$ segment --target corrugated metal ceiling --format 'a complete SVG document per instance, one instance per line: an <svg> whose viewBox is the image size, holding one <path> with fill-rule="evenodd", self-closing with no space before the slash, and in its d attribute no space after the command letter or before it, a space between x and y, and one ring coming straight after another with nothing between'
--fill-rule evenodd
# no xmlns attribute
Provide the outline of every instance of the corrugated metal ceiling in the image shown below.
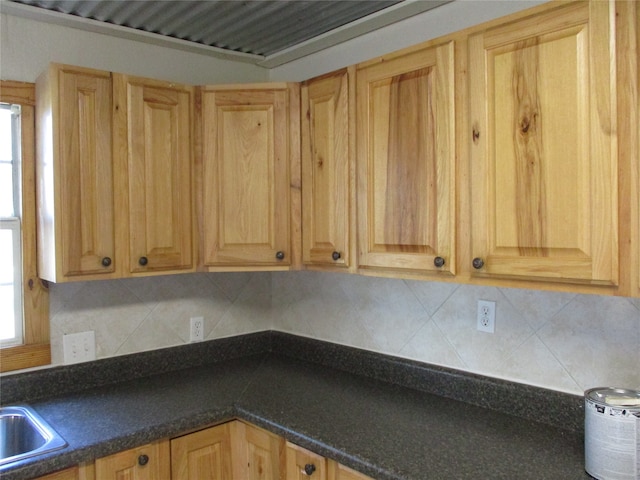
<svg viewBox="0 0 640 480"><path fill-rule="evenodd" d="M149 0L139 1L109 0L13 0L11 1L79 17L131 28L228 50L264 56L269 56L399 3L404 0L321 0L317 1L299 0L252 0L161 1Z"/></svg>

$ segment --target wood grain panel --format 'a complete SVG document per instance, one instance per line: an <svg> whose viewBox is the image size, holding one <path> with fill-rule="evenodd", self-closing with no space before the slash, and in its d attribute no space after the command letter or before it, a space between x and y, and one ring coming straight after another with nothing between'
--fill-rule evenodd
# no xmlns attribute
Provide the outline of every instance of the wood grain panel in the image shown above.
<svg viewBox="0 0 640 480"><path fill-rule="evenodd" d="M124 76L118 76L118 81L127 84L122 89L126 96L122 103L126 105L129 212L130 271L135 272L186 270L193 268L193 240L191 172L193 163L191 141L193 88ZM147 265L141 265L139 260L142 256L148 259Z"/></svg>
<svg viewBox="0 0 640 480"><path fill-rule="evenodd" d="M239 421L235 421L230 423L231 431L234 480L265 480L280 479L284 474L284 463L285 443L284 439L252 425Z"/></svg>
<svg viewBox="0 0 640 480"><path fill-rule="evenodd" d="M291 264L290 207L290 143L289 92L287 88L281 89L254 86L255 90L204 88L202 92L203 132L203 184L204 264L209 266L224 265L232 266L265 265L287 266ZM285 256L283 260L276 259L277 251L282 251Z"/></svg>
<svg viewBox="0 0 640 480"><path fill-rule="evenodd" d="M286 480L307 480L312 477L315 480L327 480L327 472L326 459L321 456L292 443L286 442ZM311 477L305 473L305 465L313 465L315 468L313 475Z"/></svg>
<svg viewBox="0 0 640 480"><path fill-rule="evenodd" d="M39 274L45 279L58 282L111 275L116 269L114 199L114 173L111 141L112 129L111 112L112 90L111 75L105 72L53 64L37 81L38 151L37 171L39 212ZM111 259L110 265L104 266L102 260L106 257Z"/></svg>
<svg viewBox="0 0 640 480"><path fill-rule="evenodd" d="M453 180L455 160L454 135L454 88L453 43L451 42L358 69L357 89L358 121L358 196L360 216L359 266L364 267L410 269L452 273L455 269L454 240L455 195ZM436 256L445 258L445 267L438 269L433 265Z"/></svg>
<svg viewBox="0 0 640 480"><path fill-rule="evenodd" d="M348 267L350 263L350 225L352 158L350 151L350 121L349 104L350 77L346 69L336 73L305 82L302 88L302 102L305 112L302 118L303 229L303 260L305 264ZM338 260L333 259L334 251L339 254Z"/></svg>
<svg viewBox="0 0 640 480"><path fill-rule="evenodd" d="M154 480L170 478L171 472L170 446L168 440L162 440L157 442L121 452L106 457L98 458L95 462L95 480ZM139 457L145 454L148 458L148 462L144 465L139 465Z"/></svg>
<svg viewBox="0 0 640 480"><path fill-rule="evenodd" d="M472 122L471 142L473 233L472 246L473 256L483 258L486 266L476 274L506 275L599 283L613 285L618 283L617 243L617 147L615 105L615 74L609 69L600 67L615 60L610 28L613 10L605 1L588 4L573 4L471 37L469 44L470 82Z"/></svg>
<svg viewBox="0 0 640 480"><path fill-rule="evenodd" d="M228 423L177 438L171 439L171 480L228 480L232 479L232 458L231 447L230 424Z"/></svg>
<svg viewBox="0 0 640 480"><path fill-rule="evenodd" d="M332 460L328 460L328 480L373 480L369 477L352 469L351 469Z"/></svg>

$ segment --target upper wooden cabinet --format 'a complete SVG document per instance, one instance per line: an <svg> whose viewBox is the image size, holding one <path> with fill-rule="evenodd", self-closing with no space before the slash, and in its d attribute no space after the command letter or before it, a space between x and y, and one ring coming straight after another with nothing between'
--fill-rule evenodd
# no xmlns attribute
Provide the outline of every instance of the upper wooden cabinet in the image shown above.
<svg viewBox="0 0 640 480"><path fill-rule="evenodd" d="M292 244L292 229L296 229L292 221L292 186L299 188L299 174L292 170L292 163L299 164L299 85L277 84L202 87L202 166L203 170L202 217L203 265L219 270L264 267L271 269L288 269L296 259Z"/></svg>
<svg viewBox="0 0 640 480"><path fill-rule="evenodd" d="M301 140L302 200L303 264L325 267L348 267L352 265L352 238L356 238L352 226L355 203L354 167L355 129L355 86L353 69L347 69L304 82L301 89L302 112L301 119Z"/></svg>
<svg viewBox="0 0 640 480"><path fill-rule="evenodd" d="M469 79L470 131L464 133L470 141L472 249L469 265L473 261L476 274L614 285L618 283L618 168L616 103L615 2L592 1L568 4L470 36L468 47Z"/></svg>
<svg viewBox="0 0 640 480"><path fill-rule="evenodd" d="M128 214L129 236L129 268L132 273L189 269L194 267L193 254L192 183L192 133L194 92L192 87L123 75L114 74L115 96L116 140L118 160L127 159L122 167L127 185L127 194L121 205Z"/></svg>
<svg viewBox="0 0 640 480"><path fill-rule="evenodd" d="M116 265L120 260L116 254L114 204L114 172L112 154L112 82L111 73L54 64L38 80L36 86L37 112L37 191L38 213L38 273L41 278L55 282L113 276Z"/></svg>
<svg viewBox="0 0 640 480"><path fill-rule="evenodd" d="M454 178L455 155L454 52L453 41L398 56L390 56L357 66L357 175L359 268L374 268L455 273L455 201Z"/></svg>
<svg viewBox="0 0 640 480"><path fill-rule="evenodd" d="M193 88L106 72L53 64L37 81L37 113L38 255L39 277L57 282L123 277L135 274L193 270L192 167Z"/></svg>

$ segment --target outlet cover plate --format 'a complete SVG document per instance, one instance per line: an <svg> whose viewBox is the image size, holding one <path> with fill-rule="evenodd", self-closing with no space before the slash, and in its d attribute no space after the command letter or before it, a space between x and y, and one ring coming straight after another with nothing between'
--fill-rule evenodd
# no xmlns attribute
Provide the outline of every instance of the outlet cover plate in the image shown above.
<svg viewBox="0 0 640 480"><path fill-rule="evenodd" d="M96 359L95 342L95 331L87 331L86 332L82 332L63 335L63 344L64 364L70 364L94 360Z"/></svg>

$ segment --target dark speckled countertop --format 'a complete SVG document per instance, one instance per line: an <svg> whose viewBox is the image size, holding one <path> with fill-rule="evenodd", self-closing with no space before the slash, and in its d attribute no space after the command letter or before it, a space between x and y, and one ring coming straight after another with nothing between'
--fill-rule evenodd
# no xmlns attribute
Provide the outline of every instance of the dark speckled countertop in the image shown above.
<svg viewBox="0 0 640 480"><path fill-rule="evenodd" d="M178 435L238 417L281 435L293 442L378 479L589 479L584 470L582 419L582 398L515 384L275 332L260 333L64 367L1 376L2 404L28 403L64 437L69 447L1 471L2 480L28 479L153 441Z"/></svg>

